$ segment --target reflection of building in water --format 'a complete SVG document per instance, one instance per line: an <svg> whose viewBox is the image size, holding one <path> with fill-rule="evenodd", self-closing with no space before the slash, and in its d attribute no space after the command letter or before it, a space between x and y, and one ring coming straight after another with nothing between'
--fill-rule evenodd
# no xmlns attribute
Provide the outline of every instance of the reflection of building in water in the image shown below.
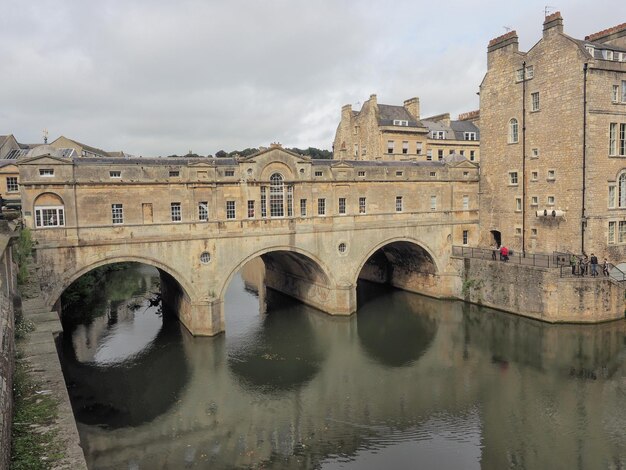
<svg viewBox="0 0 626 470"><path fill-rule="evenodd" d="M624 395L624 384L609 378L623 376L625 323L604 325L591 329L577 326L555 327L510 316L495 316L474 306L443 302L398 292L391 298L366 303L358 317L337 319L318 314L299 304L295 310L274 311L248 339L227 353L223 339L206 340L183 335L183 351L192 374L180 399L166 412L145 425L111 431L80 425L89 464L98 468L123 468L131 461L141 462L141 468L180 468L186 463L242 466L263 465L278 459L287 466L314 467L324 457L337 452L337 443L341 441L341 452L349 454L396 434L429 436L438 432L432 423L445 416L447 429L471 429L472 434L479 431L482 468L545 468L543 462L554 463L551 468L576 468L580 461L588 469L604 455L626 455L623 439L615 439L626 424L620 401ZM359 321L363 316L390 313L408 309L421 320L406 323L407 332L397 327L389 335L359 334ZM385 366L387 357L377 357L383 346L394 348L399 337L408 335L429 340L425 348L400 347L392 365ZM581 380L571 377L571 368L593 372L595 379ZM298 376L298 361L307 362L311 373ZM135 406L141 407L140 397L128 397L128 401L139 400ZM234 367L233 361L248 362Z"/></svg>
<svg viewBox="0 0 626 470"><path fill-rule="evenodd" d="M244 282L245 289L257 294L259 298L259 309L260 313L265 313L267 308L266 297L265 274L266 274L264 262L259 256L247 262L240 270L240 274Z"/></svg>

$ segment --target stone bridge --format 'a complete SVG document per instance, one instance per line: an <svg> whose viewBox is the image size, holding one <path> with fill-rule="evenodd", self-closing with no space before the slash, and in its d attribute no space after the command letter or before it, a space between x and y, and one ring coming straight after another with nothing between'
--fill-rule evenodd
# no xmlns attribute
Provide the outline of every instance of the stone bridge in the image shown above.
<svg viewBox="0 0 626 470"><path fill-rule="evenodd" d="M64 290L74 281L92 269L111 263L134 261L154 266L161 271L163 298L174 305L183 324L193 335L214 335L224 331L223 300L230 280L247 262L260 256L266 266L266 285L332 315L349 315L357 309L356 287L359 277L436 297L459 297L461 289L460 261L450 258L452 246L477 242L478 168L467 160L436 162L380 162L313 160L274 146L250 157L230 159L193 158L129 159L62 158L51 152L24 160L19 166L25 224L32 229L41 282L48 306L54 307Z"/></svg>

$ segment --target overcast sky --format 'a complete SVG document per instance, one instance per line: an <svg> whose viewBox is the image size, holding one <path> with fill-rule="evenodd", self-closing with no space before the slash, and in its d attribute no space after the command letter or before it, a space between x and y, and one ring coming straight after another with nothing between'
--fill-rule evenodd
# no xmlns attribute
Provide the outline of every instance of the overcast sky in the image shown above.
<svg viewBox="0 0 626 470"><path fill-rule="evenodd" d="M380 103L401 105L406 98L420 97L422 117L445 112L458 113L478 109L477 89L486 69L487 41L506 32L505 26L518 30L521 50L527 50L540 39L546 0L405 1L335 0L172 0L76 1L0 0L0 135L13 133L20 142L41 142L43 129L48 128L50 141L61 135L107 150L121 150L144 156L183 154L190 150L203 155L281 142L285 146L331 148L342 105L350 103L356 109L375 92ZM579 38L626 21L626 1L575 1L550 3L563 14L566 34Z"/></svg>

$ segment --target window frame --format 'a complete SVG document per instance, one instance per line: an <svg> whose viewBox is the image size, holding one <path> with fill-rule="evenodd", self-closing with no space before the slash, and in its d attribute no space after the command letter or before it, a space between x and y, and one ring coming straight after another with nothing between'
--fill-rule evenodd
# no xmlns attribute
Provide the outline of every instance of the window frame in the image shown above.
<svg viewBox="0 0 626 470"><path fill-rule="evenodd" d="M508 144L515 144L519 143L519 121L515 118L511 118L508 123Z"/></svg>
<svg viewBox="0 0 626 470"><path fill-rule="evenodd" d="M174 222L179 223L177 222L182 222L182 207L180 202L171 202L170 205L170 211L171 221Z"/></svg>
<svg viewBox="0 0 626 470"><path fill-rule="evenodd" d="M115 225L120 225L124 224L124 220L123 205L122 203L112 203L111 206L111 210L112 224Z"/></svg>
<svg viewBox="0 0 626 470"><path fill-rule="evenodd" d="M338 214L341 215L346 215L347 213L346 199L345 197L342 197L338 198Z"/></svg>
<svg viewBox="0 0 626 470"><path fill-rule="evenodd" d="M209 212L208 209L208 201L202 201L198 202L198 220L201 221L208 221Z"/></svg>
<svg viewBox="0 0 626 470"><path fill-rule="evenodd" d="M366 197L359 197L359 214L366 214Z"/></svg>
<svg viewBox="0 0 626 470"><path fill-rule="evenodd" d="M19 184L18 177L16 176L8 176L7 175L6 180L7 193L18 193L19 191Z"/></svg>
<svg viewBox="0 0 626 470"><path fill-rule="evenodd" d="M395 201L395 212L403 212L403 196L396 196Z"/></svg>
<svg viewBox="0 0 626 470"><path fill-rule="evenodd" d="M35 228L48 228L65 227L65 219L64 206L63 205L59 206L35 206ZM49 223L49 216L54 218L54 223ZM54 214L49 212L54 211ZM44 214L45 211L49 211L47 212Z"/></svg>
<svg viewBox="0 0 626 470"><path fill-rule="evenodd" d="M326 198L318 198L317 201L317 215L320 216L326 216Z"/></svg>
<svg viewBox="0 0 626 470"><path fill-rule="evenodd" d="M532 93L531 94L531 112L536 112L540 110L540 97L539 92L534 92Z"/></svg>
<svg viewBox="0 0 626 470"><path fill-rule="evenodd" d="M226 219L229 220L235 220L236 218L236 201L234 200L227 200L226 203Z"/></svg>

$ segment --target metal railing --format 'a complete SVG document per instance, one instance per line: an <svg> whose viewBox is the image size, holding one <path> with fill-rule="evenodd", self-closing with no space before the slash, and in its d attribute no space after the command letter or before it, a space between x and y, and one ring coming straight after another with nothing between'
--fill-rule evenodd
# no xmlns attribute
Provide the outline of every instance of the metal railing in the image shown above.
<svg viewBox="0 0 626 470"><path fill-rule="evenodd" d="M626 273L612 263L608 263L608 268L605 274L605 272L602 264L597 264L597 279L607 279L615 283L622 285L622 287L626 288ZM562 266L560 272L561 277L592 277L592 269L590 264L585 268L583 267L584 272L581 272L581 267L578 263L572 270L572 265Z"/></svg>
<svg viewBox="0 0 626 470"><path fill-rule="evenodd" d="M531 266L549 268L558 268L564 266L569 266L569 254L557 252L551 254L535 253L525 253L509 250L508 259L504 261L501 257L498 249L470 247L466 246L452 246L452 256L466 258L482 259L507 262L517 264Z"/></svg>

